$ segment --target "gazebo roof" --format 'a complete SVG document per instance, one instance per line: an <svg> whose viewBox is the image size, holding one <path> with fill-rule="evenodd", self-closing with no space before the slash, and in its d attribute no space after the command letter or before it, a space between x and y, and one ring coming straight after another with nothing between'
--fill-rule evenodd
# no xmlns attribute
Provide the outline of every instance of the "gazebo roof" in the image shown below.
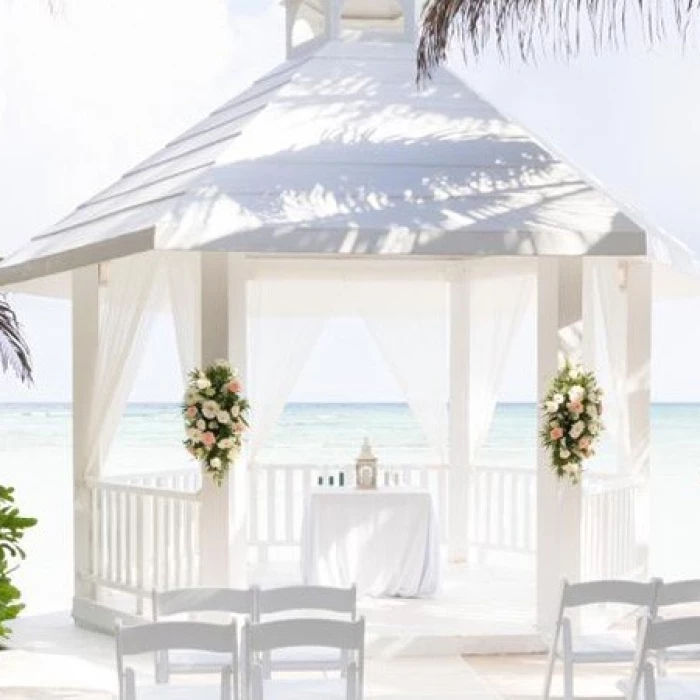
<svg viewBox="0 0 700 700"><path fill-rule="evenodd" d="M649 236L610 199L444 69L423 90L415 86L415 54L411 43L350 33L282 64L71 213L0 264L0 286L148 250L234 251L258 255L445 257L492 255L644 255L650 252Z"/></svg>

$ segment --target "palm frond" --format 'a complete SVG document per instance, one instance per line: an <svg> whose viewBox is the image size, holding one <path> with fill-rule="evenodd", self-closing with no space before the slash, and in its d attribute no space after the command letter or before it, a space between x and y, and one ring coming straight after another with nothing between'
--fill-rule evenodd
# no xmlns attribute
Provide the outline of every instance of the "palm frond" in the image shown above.
<svg viewBox="0 0 700 700"><path fill-rule="evenodd" d="M21 331L21 328L15 313L12 309L4 296L0 296L0 365L5 373L11 369L22 382L32 382L32 371L30 351Z"/></svg>
<svg viewBox="0 0 700 700"><path fill-rule="evenodd" d="M572 57L580 51L583 35L589 36L596 51L605 47L620 48L635 17L647 43L653 44L672 34L686 39L692 21L700 15L700 0L429 0L423 12L422 27L417 59L419 81L429 78L434 69L445 60L449 46L455 39L465 51L479 57L488 47L495 46L502 55L515 47L524 61L531 61L543 50L559 56Z"/></svg>

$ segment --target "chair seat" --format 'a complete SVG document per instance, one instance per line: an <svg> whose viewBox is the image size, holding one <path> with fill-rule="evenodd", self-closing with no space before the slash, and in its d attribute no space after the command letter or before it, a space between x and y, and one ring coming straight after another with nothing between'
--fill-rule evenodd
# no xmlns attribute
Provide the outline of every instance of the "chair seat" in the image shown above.
<svg viewBox="0 0 700 700"><path fill-rule="evenodd" d="M221 700L221 687L219 683L195 685L175 685L137 686L136 691L136 696L137 700Z"/></svg>
<svg viewBox="0 0 700 700"><path fill-rule="evenodd" d="M700 700L700 679L694 679L678 677L662 677L656 679L656 700ZM617 686L620 691L626 694L629 687L629 681L625 680L618 683ZM640 700L644 700L643 685L640 694Z"/></svg>
<svg viewBox="0 0 700 700"><path fill-rule="evenodd" d="M606 634L583 636L573 640L573 658L575 662L590 663L614 663L634 660L636 649L634 641L629 638L613 633L604 633ZM563 656L560 649L557 656Z"/></svg>
<svg viewBox="0 0 700 700"><path fill-rule="evenodd" d="M175 650L168 652L168 657L170 673L175 674L218 673L221 671L222 667L231 665L231 654L201 651L185 651Z"/></svg>
<svg viewBox="0 0 700 700"><path fill-rule="evenodd" d="M263 681L263 700L313 700L317 698L327 700L346 700L346 685L344 681L335 679L331 680L324 679L314 680L300 680L275 679Z"/></svg>
<svg viewBox="0 0 700 700"><path fill-rule="evenodd" d="M331 670L340 670L341 655L338 650L320 647L300 647L281 650L272 652L270 660L272 670L282 671L307 670L316 670L320 671Z"/></svg>

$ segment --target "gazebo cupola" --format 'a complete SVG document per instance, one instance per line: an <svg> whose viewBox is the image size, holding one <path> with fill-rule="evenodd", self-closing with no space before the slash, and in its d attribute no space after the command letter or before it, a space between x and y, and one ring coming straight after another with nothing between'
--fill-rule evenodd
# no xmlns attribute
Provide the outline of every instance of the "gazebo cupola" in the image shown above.
<svg viewBox="0 0 700 700"><path fill-rule="evenodd" d="M340 38L344 33L351 32L381 34L410 42L415 40L417 9L415 0L286 0L287 16L287 54L288 58L300 52L304 52L324 41Z"/></svg>

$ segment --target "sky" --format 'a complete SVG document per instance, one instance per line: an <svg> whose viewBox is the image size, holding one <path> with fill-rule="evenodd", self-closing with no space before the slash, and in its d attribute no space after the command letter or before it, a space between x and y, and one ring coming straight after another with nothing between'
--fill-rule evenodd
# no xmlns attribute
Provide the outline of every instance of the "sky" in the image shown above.
<svg viewBox="0 0 700 700"><path fill-rule="evenodd" d="M59 0L54 16L42 4L0 0L0 254L9 252L46 227L283 59L284 19L278 0ZM700 151L700 51L694 46L683 52L671 43L651 51L633 43L625 53L582 57L573 62L541 61L536 67L489 58L476 64L456 58L452 63L475 89L605 186L610 193L640 212L644 220L682 237L694 237L700 229L697 162ZM363 328L353 321L337 320L326 330L294 393L293 400L402 400L398 389ZM37 384L29 391L8 378L0 379L0 401L66 401L70 399L70 315L67 303L16 296L12 299L33 349ZM700 401L700 382L689 381L700 349L700 302L660 303L654 311L654 399L666 401ZM172 329L166 319L159 320L131 400L178 400L180 389ZM514 346L502 396L503 400L530 400L534 384L534 335L531 315Z"/></svg>

